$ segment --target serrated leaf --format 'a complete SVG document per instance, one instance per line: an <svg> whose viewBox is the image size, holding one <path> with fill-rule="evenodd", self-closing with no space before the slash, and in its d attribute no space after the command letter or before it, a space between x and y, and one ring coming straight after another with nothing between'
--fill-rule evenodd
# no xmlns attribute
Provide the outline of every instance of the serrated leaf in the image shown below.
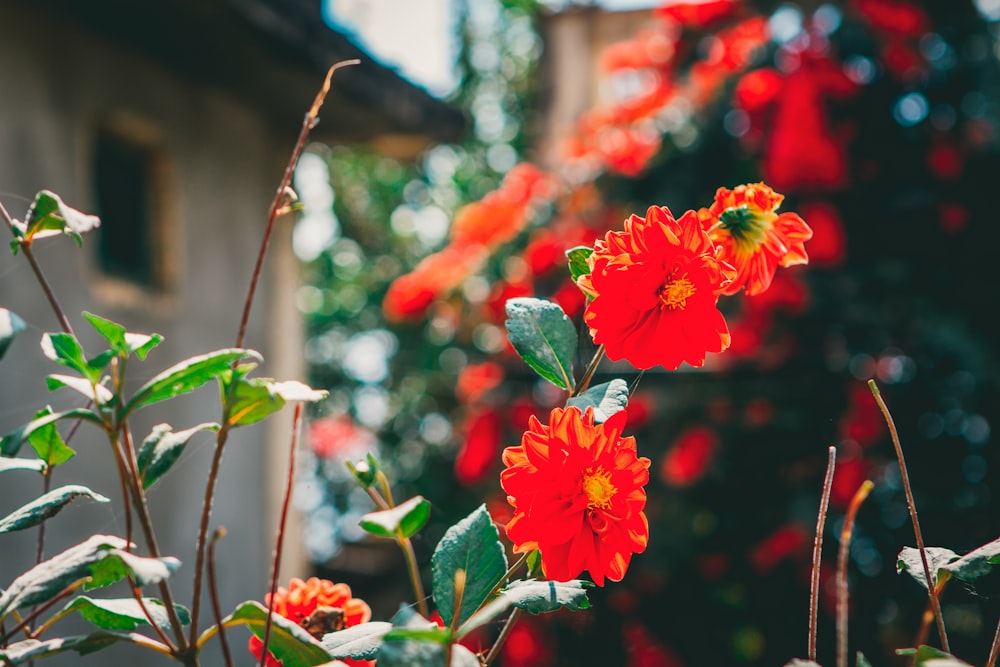
<svg viewBox="0 0 1000 667"><path fill-rule="evenodd" d="M458 631L458 636L461 637L501 615L513 606L535 614L550 612L564 607L573 611L587 609L591 606L585 590L595 585L587 581L577 580L566 582L558 582L529 579L513 581L508 587L500 591L498 597L485 605L464 623Z"/></svg>
<svg viewBox="0 0 1000 667"><path fill-rule="evenodd" d="M109 499L83 486L75 485L67 485L50 491L0 519L0 534L26 529L37 525L60 512L67 504L81 497L87 497L97 502L106 503Z"/></svg>
<svg viewBox="0 0 1000 667"><path fill-rule="evenodd" d="M371 534L392 539L410 537L419 531L426 523L430 514L430 502L421 496L415 496L391 509L369 513L361 517L360 526Z"/></svg>
<svg viewBox="0 0 1000 667"><path fill-rule="evenodd" d="M219 431L219 424L208 422L177 432L172 432L169 424L161 424L154 426L151 432L143 441L140 446L137 459L140 478L144 489L148 489L173 466L194 434L204 430Z"/></svg>
<svg viewBox="0 0 1000 667"><path fill-rule="evenodd" d="M114 394L106 387L100 384L92 384L89 379L59 374L53 374L46 377L46 381L49 391L53 391L60 388L65 387L73 389L80 393L98 405L106 405L113 400Z"/></svg>
<svg viewBox="0 0 1000 667"><path fill-rule="evenodd" d="M82 376L95 383L100 379L100 369L92 367L86 358L83 349L74 336L66 333L60 332L56 333L47 333L42 336L40 344L44 355L51 360L75 370Z"/></svg>
<svg viewBox="0 0 1000 667"><path fill-rule="evenodd" d="M82 407L58 413L53 413L49 410L42 416L37 416L30 422L3 437L0 441L0 454L7 456L12 456L16 455L24 441L30 438L33 433L42 428L57 421L65 419L82 419L99 425L103 425L101 418L95 413Z"/></svg>
<svg viewBox="0 0 1000 667"><path fill-rule="evenodd" d="M132 630L141 625L149 625L149 621L141 606L134 598L106 599L96 599L85 596L79 596L63 608L63 613L75 612L92 624L106 630ZM169 627L170 619L163 601L153 598L143 598L143 602L150 616L158 627ZM178 618L183 625L188 625L190 621L188 609L180 605L174 605Z"/></svg>
<svg viewBox="0 0 1000 667"><path fill-rule="evenodd" d="M41 473L47 468L45 462L39 459L32 459L5 457L0 456L0 473L8 471L29 470Z"/></svg>
<svg viewBox="0 0 1000 667"><path fill-rule="evenodd" d="M322 644L296 623L277 614L272 614L272 623L268 651L286 667L313 667L326 664L334 658L325 649ZM226 625L230 625L229 621L247 626L257 637L262 639L268 611L263 605L255 601L247 601L240 604L226 620Z"/></svg>
<svg viewBox="0 0 1000 667"><path fill-rule="evenodd" d="M76 454L75 450L69 447L58 431L57 426L53 421L35 429L28 436L29 444L43 462L50 466L57 466L73 458ZM51 409L47 407L35 414L35 420L52 415Z"/></svg>
<svg viewBox="0 0 1000 667"><path fill-rule="evenodd" d="M615 378L609 382L594 386L582 394L568 399L566 403L567 407L574 406L585 412L588 407L593 409L595 423L602 423L614 414L626 408L629 396L628 384L622 379Z"/></svg>
<svg viewBox="0 0 1000 667"><path fill-rule="evenodd" d="M42 190L36 196L27 213L25 221L24 240L29 242L52 235L65 234L72 236L78 244L82 242L81 235L100 226L100 221L97 216L86 214L66 205L58 195L46 190Z"/></svg>
<svg viewBox="0 0 1000 667"><path fill-rule="evenodd" d="M9 644L6 648L0 650L0 661L5 660L12 665L18 665L25 664L40 658L71 650L83 655L100 650L120 641L131 642L143 642L149 639L143 635L131 633L121 633L101 631L84 636L75 636L46 640L29 639Z"/></svg>
<svg viewBox="0 0 1000 667"><path fill-rule="evenodd" d="M436 605L446 625L452 625L452 616L458 615L458 626L469 618L484 602L494 587L503 577L508 567L505 551L496 527L483 504L464 519L448 529L437 546L432 557L433 595ZM455 586L455 572L460 569L466 572L466 582L460 610L454 610Z"/></svg>
<svg viewBox="0 0 1000 667"><path fill-rule="evenodd" d="M386 634L377 655L377 664L381 667L441 667L445 660L446 647L442 640L448 633L447 629L440 627L404 606L393 619L393 629ZM451 667L480 667L480 663L474 654L463 646L456 644L452 646Z"/></svg>
<svg viewBox="0 0 1000 667"><path fill-rule="evenodd" d="M589 246L577 246L566 251L566 255L568 262L569 270L571 277L575 283L580 276L591 274L591 271L588 260L593 253L593 248Z"/></svg>
<svg viewBox="0 0 1000 667"><path fill-rule="evenodd" d="M25 322L21 318L11 311L5 308L0 308L0 358L2 358L17 334L24 330L26 326Z"/></svg>
<svg viewBox="0 0 1000 667"><path fill-rule="evenodd" d="M226 372L235 361L249 356L261 360L259 353L251 350L236 348L228 348L189 358L161 372L139 388L122 410L123 417L140 408L190 392Z"/></svg>
<svg viewBox="0 0 1000 667"><path fill-rule="evenodd" d="M120 548L112 548L106 555L92 566L92 579L84 586L85 590L106 586L130 576L137 586L156 584L170 577L181 565L180 561L173 557L141 557Z"/></svg>
<svg viewBox="0 0 1000 667"><path fill-rule="evenodd" d="M246 426L260 421L281 409L285 404L285 400L281 397L272 393L269 387L275 382L270 378L258 378L246 379L238 372L235 377L222 382L222 395L223 401L229 401L228 422L231 427Z"/></svg>
<svg viewBox="0 0 1000 667"><path fill-rule="evenodd" d="M573 362L578 342L576 328L558 305L546 300L525 297L510 299L506 302L507 319L505 323L509 340L523 360L543 378L564 389L570 389L573 385Z"/></svg>
<svg viewBox="0 0 1000 667"><path fill-rule="evenodd" d="M124 549L127 543L123 538L104 535L95 535L82 542L35 566L15 579L0 596L0 618L4 617L12 610L44 602L59 594L69 585L84 578L92 576L94 565L107 556L112 549Z"/></svg>
<svg viewBox="0 0 1000 667"><path fill-rule="evenodd" d="M384 635L392 629L392 623L373 621L359 624L336 632L326 634L322 639L321 643L327 652L335 658L349 658L357 660L373 660L376 656Z"/></svg>

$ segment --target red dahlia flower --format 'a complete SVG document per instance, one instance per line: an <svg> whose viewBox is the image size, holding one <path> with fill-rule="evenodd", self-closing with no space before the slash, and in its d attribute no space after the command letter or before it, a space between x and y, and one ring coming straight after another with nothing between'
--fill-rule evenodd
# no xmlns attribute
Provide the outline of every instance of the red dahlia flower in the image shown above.
<svg viewBox="0 0 1000 667"><path fill-rule="evenodd" d="M266 604L271 611L291 620L303 627L309 633L318 639L328 633L370 621L371 611L366 602L351 597L351 589L345 584L338 584L314 577L306 581L296 578L290 579L289 588L279 587L273 600L269 593L266 597ZM250 652L259 660L262 654L263 642L255 636L251 636L248 646ZM371 661L344 659L345 663L354 667L362 667L375 664ZM267 667L281 667L281 663L269 653L266 662Z"/></svg>
<svg viewBox="0 0 1000 667"><path fill-rule="evenodd" d="M714 242L721 247L720 259L734 266L737 272L735 279L725 287L723 293L729 295L734 294L745 285L747 296L759 294L768 288L779 265L785 267L809 262L803 243L812 237L812 231L796 213L775 213L785 197L763 183L739 185L734 189L718 188L714 202L709 209L701 209L698 214Z"/></svg>
<svg viewBox="0 0 1000 667"><path fill-rule="evenodd" d="M624 232L607 232L605 239L598 239L589 261L592 273L578 278L579 287L594 298L583 316L596 343L605 345L608 357L613 360L627 359L635 368L646 369L659 365L673 371L684 361L696 367L703 365L706 352L720 352L730 345L730 337L726 322L716 306L718 296L737 275L732 267L718 257L718 250L700 225L697 215L690 210L677 221L666 207L650 207L644 219L633 214L624 224Z"/></svg>
<svg viewBox="0 0 1000 667"><path fill-rule="evenodd" d="M505 529L517 553L540 550L543 572L548 579L559 581L571 580L587 570L597 585L603 585L605 580L620 581L624 576L633 553L644 552L648 539L648 524L643 511L646 501L644 485L648 482L650 459L637 457L635 439L621 436L626 416L622 410L601 424L595 425L591 408L583 415L577 407L552 409L549 426L542 424L532 415L520 446L504 449L503 460L506 468L501 475L501 484L515 513Z"/></svg>

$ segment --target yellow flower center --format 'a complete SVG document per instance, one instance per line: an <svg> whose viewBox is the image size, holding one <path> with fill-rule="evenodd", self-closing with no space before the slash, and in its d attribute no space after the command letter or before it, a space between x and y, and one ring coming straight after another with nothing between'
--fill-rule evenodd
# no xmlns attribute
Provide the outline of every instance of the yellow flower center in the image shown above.
<svg viewBox="0 0 1000 667"><path fill-rule="evenodd" d="M660 288L658 295L661 303L672 309L685 309L687 299L694 295L696 291L694 284L687 279L687 273L678 278L671 279Z"/></svg>
<svg viewBox="0 0 1000 667"><path fill-rule="evenodd" d="M582 483L583 489L588 498L588 508L593 509L608 509L611 505L611 499L618 490L611 484L611 473L600 469L596 470L588 469L584 474Z"/></svg>

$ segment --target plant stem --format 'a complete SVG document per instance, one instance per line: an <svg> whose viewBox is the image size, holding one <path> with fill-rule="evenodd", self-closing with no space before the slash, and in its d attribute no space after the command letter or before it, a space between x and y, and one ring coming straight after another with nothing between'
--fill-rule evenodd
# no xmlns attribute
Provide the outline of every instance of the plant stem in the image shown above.
<svg viewBox="0 0 1000 667"><path fill-rule="evenodd" d="M409 574L416 598L419 613L426 618L429 616L425 594L421 579L420 573L412 543L409 538L396 538L403 552Z"/></svg>
<svg viewBox="0 0 1000 667"><path fill-rule="evenodd" d="M226 529L221 526L214 531L208 547L208 553L207 570L209 593L216 625L218 629L221 647L226 667L233 667L233 660L223 626L222 616L217 587L217 579L215 571L215 547L218 540L226 535Z"/></svg>
<svg viewBox="0 0 1000 667"><path fill-rule="evenodd" d="M450 637L446 647L445 661L444 663L445 667L450 667L454 642L451 638L453 638L458 630L459 622L461 615L461 611L467 579L466 571L462 569L456 569L454 576L454 593L452 609L452 618L449 627Z"/></svg>
<svg viewBox="0 0 1000 667"><path fill-rule="evenodd" d="M838 561L837 584L837 667L847 667L848 663L847 655L848 641L848 595L847 566L854 521L858 510L875 485L870 480L866 480L858 489L850 502L842 529Z"/></svg>
<svg viewBox="0 0 1000 667"><path fill-rule="evenodd" d="M507 619L496 641L483 661L483 666L488 667L497 658L513 627L522 614L522 610L516 607Z"/></svg>
<svg viewBox="0 0 1000 667"><path fill-rule="evenodd" d="M214 452L207 481L197 541L191 613L190 642L193 646L197 638L202 586L202 575L204 568L208 529L214 496L215 487L217 480L224 448L228 438L228 415L224 414L222 424L217 434L216 446Z"/></svg>
<svg viewBox="0 0 1000 667"><path fill-rule="evenodd" d="M994 667L998 658L998 654L1000 654L1000 621L998 624L993 641L987 662L986 661L985 667Z"/></svg>
<svg viewBox="0 0 1000 667"><path fill-rule="evenodd" d="M949 643L940 604L938 593L933 582L911 486L907 467L894 421L886 405L874 380L869 380L868 385L886 421L896 453L900 468L902 484L907 501L918 549L920 554L928 591L942 645L944 651L950 653Z"/></svg>
<svg viewBox="0 0 1000 667"><path fill-rule="evenodd" d="M574 397L586 391L601 361L605 355L605 345L601 344L597 349L580 380L571 390L569 397Z"/></svg>
<svg viewBox="0 0 1000 667"><path fill-rule="evenodd" d="M810 584L810 598L808 644L808 656L811 661L816 662L816 652L820 574L822 547L827 511L831 492L836 460L836 446L830 446L828 450L828 462L821 494L812 559L812 566Z"/></svg>
<svg viewBox="0 0 1000 667"><path fill-rule="evenodd" d="M29 263L58 320L63 331L68 334L75 335L67 316L62 308L36 260L31 250L31 242L21 240L20 247L25 257ZM0 202L0 215L14 235L14 220L5 207Z"/></svg>
<svg viewBox="0 0 1000 667"><path fill-rule="evenodd" d="M171 642L161 627L154 619L148 609L142 596L141 589L135 585L130 575L129 580L132 585L132 589L133 595L136 601L150 625L157 634L164 645L169 648L172 654L176 653L176 648Z"/></svg>
<svg viewBox="0 0 1000 667"><path fill-rule="evenodd" d="M40 615L71 594L90 580L90 577L84 577L72 583L68 586L56 596L34 608L31 613L27 615L10 631L9 635L13 635L22 630L26 630ZM29 633L28 638L34 638L33 633Z"/></svg>
<svg viewBox="0 0 1000 667"><path fill-rule="evenodd" d="M336 63L329 69L323 84L311 107L304 117L298 138L277 189L269 211L267 224L253 271L240 322L235 347L243 347L251 308L262 269L263 263L276 220L281 209L296 166L309 134L318 121L318 113L329 90L332 75L338 69L344 66L359 64L360 60L350 60Z"/></svg>
<svg viewBox="0 0 1000 667"><path fill-rule="evenodd" d="M288 513L294 483L295 461L303 407L302 402L297 402L294 410L286 485L279 522L267 605L268 611L263 634L260 667L264 667L267 660L269 640L273 614L271 606L276 594L278 578Z"/></svg>

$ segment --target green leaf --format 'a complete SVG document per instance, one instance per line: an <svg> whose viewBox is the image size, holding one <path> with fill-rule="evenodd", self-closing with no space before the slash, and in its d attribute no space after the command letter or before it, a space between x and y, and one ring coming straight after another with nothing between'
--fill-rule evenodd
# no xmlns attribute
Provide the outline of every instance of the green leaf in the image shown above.
<svg viewBox="0 0 1000 667"><path fill-rule="evenodd" d="M949 549L937 547L927 547L926 550L929 566L934 584L954 577L970 583L989 573L994 565L1000 563L1000 538L961 556ZM905 571L926 589L927 585L919 550L911 547L904 547L897 558L897 572Z"/></svg>
<svg viewBox="0 0 1000 667"><path fill-rule="evenodd" d="M25 664L37 659L70 650L74 650L82 656L105 648L120 641L131 642L142 642L149 639L143 635L131 633L119 633L102 631L84 636L75 636L46 640L29 639L18 642L12 643L0 651L0 660L4 660L13 665Z"/></svg>
<svg viewBox="0 0 1000 667"><path fill-rule="evenodd" d="M22 530L35 526L60 512L67 504L81 497L87 497L97 502L106 503L109 499L83 486L75 485L67 485L50 491L36 499L24 505L0 520L0 534Z"/></svg>
<svg viewBox="0 0 1000 667"><path fill-rule="evenodd" d="M92 326L108 343L112 349L117 352L122 352L125 348L125 338L126 330L124 326L89 312L83 311L82 315Z"/></svg>
<svg viewBox="0 0 1000 667"><path fill-rule="evenodd" d="M384 636L384 640L377 654L377 663L379 667L441 667L445 660L446 646L442 639L447 636L448 630L440 627L405 607L393 618L393 629ZM452 646L451 667L480 667L480 663L474 654L463 646L456 644Z"/></svg>
<svg viewBox="0 0 1000 667"><path fill-rule="evenodd" d="M420 496L415 496L391 509L369 513L361 517L360 526L371 534L392 539L410 537L419 531L426 523L430 514L430 502Z"/></svg>
<svg viewBox="0 0 1000 667"><path fill-rule="evenodd" d="M602 423L615 413L625 409L629 396L628 384L622 379L615 378L609 382L594 386L582 394L573 397L567 400L567 406L576 406L584 413L588 407L593 409L595 423Z"/></svg>
<svg viewBox="0 0 1000 667"><path fill-rule="evenodd" d="M595 585L582 579L565 582L545 581L530 579L513 581L508 587L501 591L498 597L484 606L465 622L458 631L459 638L478 627L484 625L514 606L534 614L550 612L564 607L574 611L591 608L586 589Z"/></svg>
<svg viewBox="0 0 1000 667"><path fill-rule="evenodd" d="M488 595L505 574L508 566L504 548L496 527L483 504L467 517L448 529L437 546L432 557L433 595L436 605L446 625L451 625L453 615L458 615L458 626L467 619L485 602ZM455 574L458 569L466 571L466 583L460 610L454 610L455 591L454 586Z"/></svg>
<svg viewBox="0 0 1000 667"><path fill-rule="evenodd" d="M523 297L506 301L507 319L505 323L510 341L524 361L543 378L564 389L570 389L573 385L573 359L577 348L578 338L574 325L557 304L540 299Z"/></svg>
<svg viewBox="0 0 1000 667"><path fill-rule="evenodd" d="M285 400L270 391L270 386L274 383L272 378L258 378L246 379L238 373L236 378L223 384L222 397L224 401L229 400L228 421L229 425L233 427L249 425L260 421L281 409L285 404Z"/></svg>
<svg viewBox="0 0 1000 667"><path fill-rule="evenodd" d="M42 190L36 196L26 215L24 235L24 240L29 242L49 236L65 234L74 238L78 244L82 243L81 235L100 226L100 221L97 216L85 214L64 204L59 196L47 190Z"/></svg>
<svg viewBox="0 0 1000 667"><path fill-rule="evenodd" d="M49 390L52 391L63 387L67 387L77 391L98 405L106 405L113 401L114 395L109 389L101 384L94 384L88 379L65 375L57 374L53 374L46 377L46 382Z"/></svg>
<svg viewBox="0 0 1000 667"><path fill-rule="evenodd" d="M27 438L32 448L43 462L49 466L56 466L66 462L74 457L76 453L65 441L60 435L55 422L50 422L33 430ZM35 418L37 420L52 414L52 410L48 407L36 413Z"/></svg>
<svg viewBox="0 0 1000 667"><path fill-rule="evenodd" d="M47 467L45 461L38 459L30 459L6 457L0 457L0 473L8 471L23 470L30 470L41 473L45 471Z"/></svg>
<svg viewBox="0 0 1000 667"><path fill-rule="evenodd" d="M64 613L75 612L92 624L106 630L132 630L141 625L149 625L149 621L141 606L134 598L106 599L95 599L85 596L79 596L63 608ZM162 601L154 598L143 598L143 602L150 616L158 627L169 627L170 621L166 608ZM182 624L188 625L190 621L188 610L179 604L174 607Z"/></svg>
<svg viewBox="0 0 1000 667"><path fill-rule="evenodd" d="M593 253L593 248L589 246L577 246L566 251L566 255L568 262L569 270L571 277L574 282L581 276L590 274L591 272L588 260Z"/></svg>
<svg viewBox="0 0 1000 667"><path fill-rule="evenodd" d="M82 408L78 408L58 413L53 413L49 410L42 416L37 416L29 423L4 436L0 443L0 454L7 456L12 456L16 455L24 441L39 429L62 419L82 419L103 426L101 418L92 411Z"/></svg>
<svg viewBox="0 0 1000 667"><path fill-rule="evenodd" d="M112 549L123 549L128 543L122 538L104 535L94 535L83 542L35 566L15 579L0 596L0 618L4 617L12 610L44 602L59 594L68 586L81 579L92 576L94 566L102 559L107 557Z"/></svg>
<svg viewBox="0 0 1000 667"><path fill-rule="evenodd" d="M326 664L334 658L324 649L322 644L296 623L277 614L272 614L272 623L268 651L286 667L312 667ZM268 611L263 605L255 601L247 601L240 604L236 609L224 622L228 625L230 621L247 626L257 637L262 639Z"/></svg>
<svg viewBox="0 0 1000 667"><path fill-rule="evenodd" d="M856 656L856 667L872 667L871 663L861 651L857 651Z"/></svg>
<svg viewBox="0 0 1000 667"><path fill-rule="evenodd" d="M61 333L45 333L41 340L41 349L46 357L76 371L93 383L99 382L101 369L92 367L86 358L83 349L73 335Z"/></svg>
<svg viewBox="0 0 1000 667"><path fill-rule="evenodd" d="M11 311L5 308L0 308L0 358L2 358L10 345L19 332L25 329L26 325L21 318Z"/></svg>
<svg viewBox="0 0 1000 667"><path fill-rule="evenodd" d="M293 401L316 402L324 399L329 395L328 391L314 389L301 382L292 380L293 381L272 382L268 388L272 395L279 397L285 401Z"/></svg>
<svg viewBox="0 0 1000 667"><path fill-rule="evenodd" d="M130 576L138 587L158 583L170 577L180 566L180 561L172 557L141 557L117 547L108 551L105 557L93 564L91 581L84 586L85 590L106 586Z"/></svg>
<svg viewBox="0 0 1000 667"><path fill-rule="evenodd" d="M190 392L226 372L235 361L249 356L261 360L260 354L255 351L237 348L228 348L189 358L161 372L139 388L123 409L122 416L154 403L172 398L178 395Z"/></svg>
<svg viewBox="0 0 1000 667"><path fill-rule="evenodd" d="M169 424L161 424L154 426L151 432L141 443L138 453L138 465L139 473L144 489L148 489L173 466L194 434L201 431L218 431L220 427L215 423L208 422L177 432L172 432Z"/></svg>
<svg viewBox="0 0 1000 667"><path fill-rule="evenodd" d="M973 667L968 663L960 660L950 654L933 647L923 645L917 649L914 663L915 667Z"/></svg>
<svg viewBox="0 0 1000 667"><path fill-rule="evenodd" d="M345 462L346 466L361 486L365 489L369 488L375 483L380 466L378 461L373 454L368 453L365 460L356 463L349 461Z"/></svg>
<svg viewBox="0 0 1000 667"><path fill-rule="evenodd" d="M373 621L359 624L336 632L326 634L321 641L322 645L329 654L335 658L351 658L357 660L373 660L376 656L384 635L392 629L392 623Z"/></svg>
<svg viewBox="0 0 1000 667"><path fill-rule="evenodd" d="M165 339L162 335L157 333L149 334L142 334L127 332L125 335L126 348L137 356L141 360L145 360L149 352L160 344Z"/></svg>

